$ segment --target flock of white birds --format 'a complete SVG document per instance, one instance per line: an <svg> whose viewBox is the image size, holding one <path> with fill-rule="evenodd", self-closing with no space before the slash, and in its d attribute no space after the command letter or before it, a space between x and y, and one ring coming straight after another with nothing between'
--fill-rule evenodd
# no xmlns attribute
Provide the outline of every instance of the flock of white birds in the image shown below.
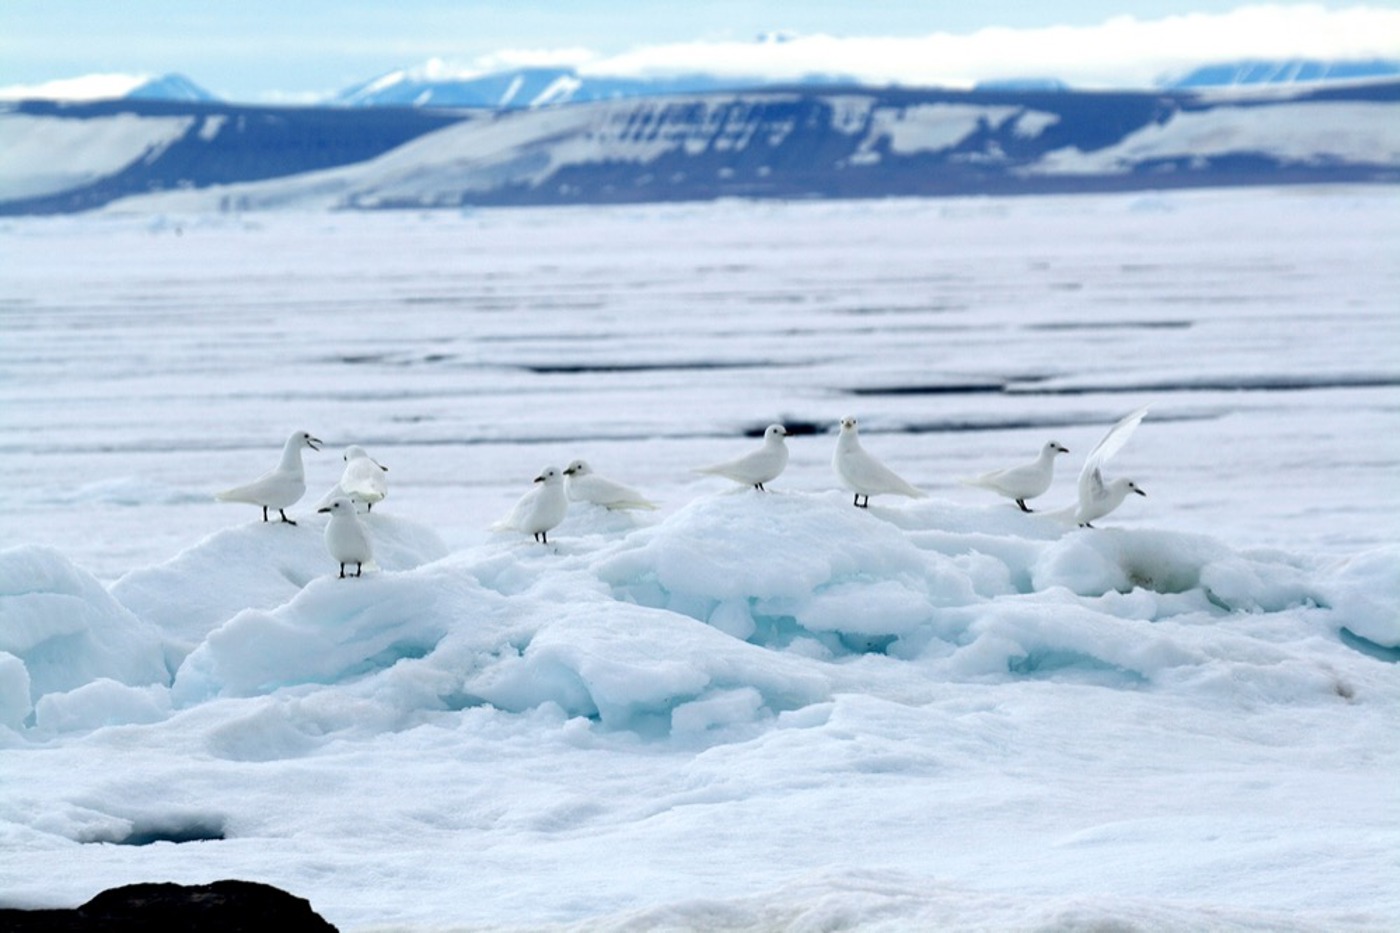
<svg viewBox="0 0 1400 933"><path fill-rule="evenodd" d="M654 510L658 506L634 488L595 473L585 460L574 460L564 469L545 467L507 515L491 526L492 531L515 531L532 535L536 542L548 544L548 533L565 520L570 502L588 502L612 510ZM331 515L324 533L327 550L345 579L347 566L354 564L356 578L373 565L373 543L358 515L359 504L367 511L387 496L387 468L373 459L362 446L350 445L344 453L345 466L340 479L317 503L317 512ZM1102 470L1107 461L1123 447L1148 410L1143 406L1118 421L1087 456L1078 479L1078 504L1059 514L1084 528L1118 508L1128 494L1147 495L1134 481L1122 477L1105 481ZM304 430L288 437L278 466L252 481L216 494L217 499L261 506L265 523L274 508L284 523L297 524L285 514L307 491L301 450L320 450L323 442ZM831 466L843 485L854 494L853 505L867 509L871 495L890 494L922 499L926 494L894 472L860 444L856 417L843 417ZM983 488L1014 501L1021 510L1031 512L1026 502L1047 492L1052 482L1056 456L1069 450L1053 440L1046 442L1036 460L962 480L969 485ZM768 425L760 447L742 457L696 469L697 473L720 476L761 491L785 470L789 458L784 425Z"/></svg>

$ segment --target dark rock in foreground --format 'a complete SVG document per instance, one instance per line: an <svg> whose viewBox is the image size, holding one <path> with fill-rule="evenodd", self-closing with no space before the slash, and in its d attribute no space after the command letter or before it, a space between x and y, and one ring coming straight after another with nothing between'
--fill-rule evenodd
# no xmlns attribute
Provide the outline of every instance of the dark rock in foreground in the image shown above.
<svg viewBox="0 0 1400 933"><path fill-rule="evenodd" d="M270 931L336 931L335 927L316 914L308 901L266 884L226 879L206 885L188 886L171 883L143 883L106 890L78 908L32 910L0 909L0 931L7 933L57 933L143 931L199 931L203 933L266 933Z"/></svg>

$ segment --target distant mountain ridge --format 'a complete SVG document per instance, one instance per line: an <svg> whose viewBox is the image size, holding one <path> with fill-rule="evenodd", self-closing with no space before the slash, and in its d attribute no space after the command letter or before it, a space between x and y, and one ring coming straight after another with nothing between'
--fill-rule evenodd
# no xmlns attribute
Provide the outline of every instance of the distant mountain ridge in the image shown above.
<svg viewBox="0 0 1400 933"><path fill-rule="evenodd" d="M514 109L559 104L667 95L722 92L794 84L790 82L768 81L757 77L739 78L700 74L653 78L584 75L572 68L526 68L471 76L443 75L417 68L392 72L351 88L333 97L328 104L363 107L378 106L452 107ZM844 86L857 83L847 77L815 74L795 83L805 87Z"/></svg>
<svg viewBox="0 0 1400 933"><path fill-rule="evenodd" d="M124 96L128 99L143 100L192 101L215 102L218 98L183 75L176 73L172 73L160 77L151 79L136 87Z"/></svg>
<svg viewBox="0 0 1400 933"><path fill-rule="evenodd" d="M7 161L0 165L0 215L85 211L139 196L146 210L409 209L525 205L630 203L725 198L847 198L1096 192L1232 185L1400 182L1400 81L1303 85L1285 91L1092 93L1064 90L923 90L788 86L740 91L612 99L537 108L472 110L402 107L255 108L198 102L112 101L82 105L29 102L0 107L0 139L7 139Z"/></svg>
<svg viewBox="0 0 1400 933"><path fill-rule="evenodd" d="M795 81L766 79L760 76L738 77L700 73L648 78L586 74L573 67L526 67L468 74L433 61L417 67L395 70L347 88L323 101L324 106L515 109L569 103L676 94L708 93L793 85L809 88L843 87L863 84L851 76L838 74L812 74ZM1244 86L1311 84L1343 81L1386 80L1400 77L1400 60L1378 59L1354 60L1280 59L1227 61L1199 67L1181 75L1164 77L1157 85L1162 89L1199 89ZM122 99L214 102L220 99L182 74L169 74L154 78L128 77L110 82L111 93L95 96L87 79L53 82L27 96L10 89L10 99L78 100ZM987 90L1072 90L1071 86L1054 76L1029 76L981 81L976 87ZM85 88L79 96L70 97L56 88Z"/></svg>
<svg viewBox="0 0 1400 933"><path fill-rule="evenodd" d="M697 74L658 78L586 75L571 67L517 69L464 77L428 67L394 71L339 93L328 103L354 106L470 107L512 109L553 104L652 96L660 94L706 93L796 85L812 89L862 84L847 75L810 75L796 82ZM1332 61L1291 59L1224 62L1202 67L1163 82L1163 88L1180 89L1310 83L1400 78L1400 61L1377 59L1361 61ZM1070 90L1070 85L1050 76L980 81L979 90Z"/></svg>
<svg viewBox="0 0 1400 933"><path fill-rule="evenodd" d="M1214 64L1197 68L1180 77L1164 82L1164 87L1179 89L1290 84L1400 78L1400 61L1377 59L1350 61L1327 61L1312 59L1259 60L1252 59Z"/></svg>

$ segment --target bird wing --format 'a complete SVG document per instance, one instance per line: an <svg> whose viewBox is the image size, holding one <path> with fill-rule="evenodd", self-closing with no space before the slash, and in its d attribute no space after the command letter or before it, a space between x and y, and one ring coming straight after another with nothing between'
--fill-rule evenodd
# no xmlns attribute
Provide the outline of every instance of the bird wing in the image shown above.
<svg viewBox="0 0 1400 933"><path fill-rule="evenodd" d="M339 485L347 493L367 498L373 497L384 498L387 492L387 483L384 471L375 463L367 458L358 458L348 463L344 471Z"/></svg>
<svg viewBox="0 0 1400 933"><path fill-rule="evenodd" d="M278 470L272 470L252 482L217 493L216 498L223 501L234 501L274 507L285 507L293 504L301 498L305 491L304 480Z"/></svg>
<svg viewBox="0 0 1400 933"><path fill-rule="evenodd" d="M785 452L785 448L772 449L765 447L734 460L699 468L695 472L724 476L739 482L751 483L763 478L768 478Z"/></svg>
<svg viewBox="0 0 1400 933"><path fill-rule="evenodd" d="M610 507L627 508L656 509L656 505L650 502L638 491L623 484L598 476L588 476L581 490L589 501Z"/></svg>
<svg viewBox="0 0 1400 933"><path fill-rule="evenodd" d="M985 473L979 476L961 480L964 484L986 488L998 492L1014 494L1033 494L1045 479L1044 472L1036 462L1002 469Z"/></svg>
<svg viewBox="0 0 1400 933"><path fill-rule="evenodd" d="M1079 498L1082 506L1102 499L1106 494L1106 486L1103 480L1101 471L1096 467L1092 469L1081 473L1078 486Z"/></svg>
<svg viewBox="0 0 1400 933"><path fill-rule="evenodd" d="M522 524L530 513L540 493L540 487L536 486L526 491L520 498L508 514L494 523L489 527L494 531L519 530Z"/></svg>
<svg viewBox="0 0 1400 933"><path fill-rule="evenodd" d="M1089 454L1081 471L1081 485L1089 472L1097 473L1102 466L1124 446L1148 411L1147 405L1124 417L1111 428ZM1099 476L1098 483L1102 487L1102 480Z"/></svg>
<svg viewBox="0 0 1400 933"><path fill-rule="evenodd" d="M922 497L924 493L911 485L882 463L861 449L849 451L843 462L850 479L856 484L874 490L886 490L900 493L913 497Z"/></svg>

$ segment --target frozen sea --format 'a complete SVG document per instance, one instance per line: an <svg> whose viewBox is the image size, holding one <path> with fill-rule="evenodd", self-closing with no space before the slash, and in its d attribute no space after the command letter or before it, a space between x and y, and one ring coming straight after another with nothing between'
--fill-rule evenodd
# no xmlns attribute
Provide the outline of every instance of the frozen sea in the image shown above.
<svg viewBox="0 0 1400 933"><path fill-rule="evenodd" d="M291 890L343 930L628 929L1392 930L1400 911L1400 189L1340 187L1045 198L758 203L414 213L106 214L0 222L0 447L7 469L0 556L0 906L72 906L117 883L245 878ZM582 458L662 505L655 513L614 513L577 503L547 544L491 530L544 467ZM337 479L349 443L388 466L389 496L366 517L380 566L357 580L337 580L312 505ZM1084 456L1118 417L1147 404L1149 416L1105 470L1147 490L1088 530L1058 520ZM268 470L296 429L326 441L304 455L309 490L287 527L212 494ZM878 497L858 511L830 469L838 419L858 416L864 445L929 497ZM1051 437L1071 449L1033 516L959 478L1030 459ZM771 421L789 426L790 466L763 494L693 469L752 450Z"/></svg>

